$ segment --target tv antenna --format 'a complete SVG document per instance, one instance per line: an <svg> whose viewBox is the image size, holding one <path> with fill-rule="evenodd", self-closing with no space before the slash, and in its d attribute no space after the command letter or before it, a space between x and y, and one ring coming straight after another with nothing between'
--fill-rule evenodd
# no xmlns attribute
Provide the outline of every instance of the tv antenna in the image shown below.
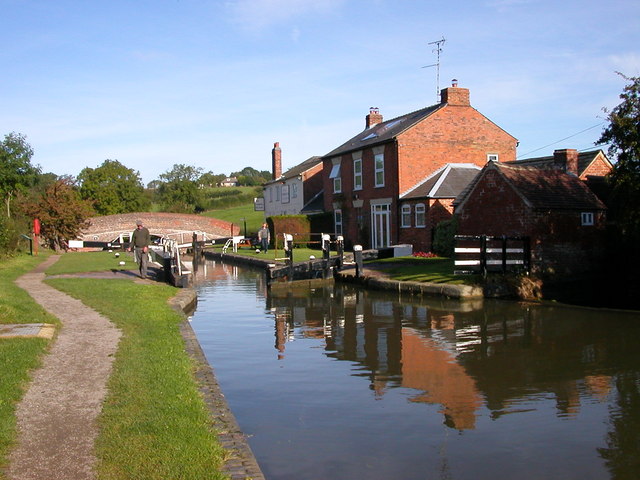
<svg viewBox="0 0 640 480"><path fill-rule="evenodd" d="M444 35L440 40L429 42L428 45L435 45L435 49L434 47L431 52L436 53L437 59L437 63L421 67L422 68L436 67L436 97L439 102L440 89L439 84L440 73L439 75L440 65L440 55L443 50L442 47L446 41Z"/></svg>

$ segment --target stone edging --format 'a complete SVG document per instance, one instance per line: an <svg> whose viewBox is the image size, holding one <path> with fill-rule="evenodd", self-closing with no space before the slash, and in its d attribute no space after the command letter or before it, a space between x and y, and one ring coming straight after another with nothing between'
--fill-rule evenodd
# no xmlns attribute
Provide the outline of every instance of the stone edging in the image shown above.
<svg viewBox="0 0 640 480"><path fill-rule="evenodd" d="M221 445L228 452L227 459L221 469L232 480L264 480L265 478L251 449L233 414L215 377L214 370L207 360L188 319L186 317L180 325L180 331L184 340L186 353L194 360L196 367L194 374L209 411ZM169 300L170 306L185 316L193 311L197 303L197 296L194 288L181 289L176 296Z"/></svg>

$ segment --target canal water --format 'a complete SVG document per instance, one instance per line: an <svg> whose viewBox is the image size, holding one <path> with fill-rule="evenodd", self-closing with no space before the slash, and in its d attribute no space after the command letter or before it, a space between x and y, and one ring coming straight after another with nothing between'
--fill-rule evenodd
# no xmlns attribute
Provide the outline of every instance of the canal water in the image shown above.
<svg viewBox="0 0 640 480"><path fill-rule="evenodd" d="M511 479L640 479L640 314L493 301L461 302L430 298L412 298L340 284L317 288L266 287L263 272L209 261L198 270L198 306L190 321L227 399L268 480Z"/></svg>

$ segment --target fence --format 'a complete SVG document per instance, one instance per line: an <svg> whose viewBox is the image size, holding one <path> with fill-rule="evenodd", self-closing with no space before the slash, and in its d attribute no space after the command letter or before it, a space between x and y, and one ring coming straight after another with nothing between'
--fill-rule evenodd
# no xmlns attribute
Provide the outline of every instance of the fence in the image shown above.
<svg viewBox="0 0 640 480"><path fill-rule="evenodd" d="M498 237L482 235L478 236L455 235L455 243L455 274L480 273L484 275L488 272L530 271L530 242L528 237ZM466 267L459 270L458 267Z"/></svg>

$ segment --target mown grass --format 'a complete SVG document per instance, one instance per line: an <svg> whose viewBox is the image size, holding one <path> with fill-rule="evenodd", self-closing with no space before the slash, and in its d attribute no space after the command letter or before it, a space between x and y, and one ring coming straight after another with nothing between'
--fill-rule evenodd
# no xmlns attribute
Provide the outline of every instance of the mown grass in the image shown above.
<svg viewBox="0 0 640 480"><path fill-rule="evenodd" d="M50 341L46 339L36 338L0 338L0 366L1 370L0 393L0 478L5 479L1 468L6 467L9 450L16 437L15 406L23 395L28 384L30 372L39 365L41 355L45 352ZM5 258L0 261L0 324L25 323L48 323L59 324L58 320L49 314L32 299L30 295L14 283L17 278L30 271L46 258L46 253L38 257L23 255Z"/></svg>
<svg viewBox="0 0 640 480"><path fill-rule="evenodd" d="M47 275L53 275L90 272L110 270L130 270L137 269L137 265L134 261L132 255L122 251L118 252L99 251L97 252L71 252L67 253L57 262L47 270ZM120 262L126 263L120 266Z"/></svg>
<svg viewBox="0 0 640 480"><path fill-rule="evenodd" d="M108 393L99 422L100 431L97 443L99 479L117 480L134 478L145 479L222 479L226 477L219 472L225 453L218 441L210 421L209 414L193 376L194 364L186 353L179 329L181 317L168 306L167 300L176 293L176 289L167 285L138 285L126 280L75 279L60 278L48 280L51 285L79 299L113 321L123 332L114 363L114 369L108 384ZM72 263L77 260L66 255L61 258L61 263Z"/></svg>
<svg viewBox="0 0 640 480"><path fill-rule="evenodd" d="M241 235L244 235L244 219L246 219L247 233L248 237L256 236L259 229L264 221L264 212L258 211L254 211L253 203L243 204L243 205L220 210L210 210L203 213L203 215L218 219L227 221L239 226Z"/></svg>
<svg viewBox="0 0 640 480"><path fill-rule="evenodd" d="M480 281L480 276L476 275L464 276L454 275L455 266L453 259L440 257L427 258L417 257L398 257L378 260L365 263L364 267L365 271L369 268L377 269L386 273L391 280L436 283L461 284L474 284Z"/></svg>
<svg viewBox="0 0 640 480"><path fill-rule="evenodd" d="M241 247L237 249L236 254L244 256L267 260L283 259L285 256L285 252L282 248L276 249L271 248L265 253L263 252L257 253L255 248ZM322 258L322 250L318 249L300 248L293 248L293 262L301 262L309 260L312 255L317 259ZM221 251L222 246L214 246L214 251ZM230 248L226 253L234 253ZM331 253L332 256L337 253L333 250Z"/></svg>

